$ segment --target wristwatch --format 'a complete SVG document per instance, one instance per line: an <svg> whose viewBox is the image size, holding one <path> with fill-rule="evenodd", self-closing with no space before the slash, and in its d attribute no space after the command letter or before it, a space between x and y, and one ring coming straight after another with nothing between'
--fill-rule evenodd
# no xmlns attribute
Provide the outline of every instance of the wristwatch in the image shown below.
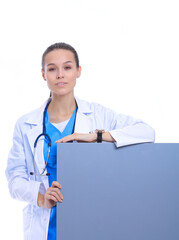
<svg viewBox="0 0 179 240"><path fill-rule="evenodd" d="M102 141L102 133L106 132L103 130L97 130L97 128L95 132L97 133L97 143L101 143Z"/></svg>

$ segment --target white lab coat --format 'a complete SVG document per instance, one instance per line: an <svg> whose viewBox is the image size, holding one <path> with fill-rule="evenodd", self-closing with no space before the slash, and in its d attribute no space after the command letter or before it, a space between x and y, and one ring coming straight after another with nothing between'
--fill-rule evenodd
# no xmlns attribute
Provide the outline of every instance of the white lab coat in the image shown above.
<svg viewBox="0 0 179 240"><path fill-rule="evenodd" d="M48 177L36 177L28 173L34 172L33 156L34 146L34 142L37 136L42 133L42 129L43 113L46 103L42 107L30 113L25 115L18 120L15 126L12 149L9 154L6 174L8 181L10 193L13 198L24 201L28 203L27 207L23 211L24 216L23 220L24 224L24 240L43 240L47 239L48 228L50 213L50 209L45 209L37 206L37 198L39 190L43 195L49 186L48 183ZM113 137L116 141L115 143L117 147L144 142L153 142L155 137L154 131L151 127L139 120L137 120L131 117L120 114L118 115L112 111L98 104L94 103L91 104L85 101L76 98L78 108L75 127L75 132L82 133L88 133L97 129L103 129L110 132ZM44 166L43 145L43 141L38 146L36 156L36 162L37 168L41 173Z"/></svg>

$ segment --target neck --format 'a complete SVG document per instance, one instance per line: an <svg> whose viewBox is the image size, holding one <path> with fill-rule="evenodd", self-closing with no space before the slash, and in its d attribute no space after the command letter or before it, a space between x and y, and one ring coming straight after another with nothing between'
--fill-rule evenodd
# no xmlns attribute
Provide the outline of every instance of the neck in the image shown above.
<svg viewBox="0 0 179 240"><path fill-rule="evenodd" d="M69 96L67 95L63 96L53 95L52 98L52 100L48 108L49 118L50 122L56 123L64 121L70 118L76 107L76 102L73 94Z"/></svg>

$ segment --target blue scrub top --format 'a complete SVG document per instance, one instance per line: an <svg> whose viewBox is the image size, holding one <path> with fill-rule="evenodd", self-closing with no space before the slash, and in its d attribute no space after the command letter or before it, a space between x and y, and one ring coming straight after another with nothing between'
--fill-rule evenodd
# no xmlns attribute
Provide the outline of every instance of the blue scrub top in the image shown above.
<svg viewBox="0 0 179 240"><path fill-rule="evenodd" d="M68 135L71 135L74 131L74 130L76 115L77 108L76 108L72 115L63 132L61 133L54 125L49 122L49 119L48 110L45 118L46 132L49 136L51 139L52 144L51 145L51 149L47 166L47 172L50 173L50 176L48 176L49 184L49 186L51 186L53 181L56 181L56 164L57 146L56 141ZM48 240L56 240L56 206L51 208L51 212L49 224L48 235ZM48 143L46 140L44 143L44 157L45 161L47 160L48 152Z"/></svg>

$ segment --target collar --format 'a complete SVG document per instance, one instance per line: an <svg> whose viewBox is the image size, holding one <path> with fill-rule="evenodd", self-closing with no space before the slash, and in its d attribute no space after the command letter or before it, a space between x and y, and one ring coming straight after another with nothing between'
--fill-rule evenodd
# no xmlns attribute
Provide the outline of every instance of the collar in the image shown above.
<svg viewBox="0 0 179 240"><path fill-rule="evenodd" d="M47 99L41 107L26 115L25 116L25 123L34 125L38 125L42 124L43 120L43 113L49 99ZM91 114L93 112L90 106L90 103L87 102L76 97L75 98L78 108L77 112L86 115Z"/></svg>
<svg viewBox="0 0 179 240"><path fill-rule="evenodd" d="M87 102L76 97L75 98L78 108L78 112L84 114L89 114L93 112L91 108L90 107L90 103Z"/></svg>

